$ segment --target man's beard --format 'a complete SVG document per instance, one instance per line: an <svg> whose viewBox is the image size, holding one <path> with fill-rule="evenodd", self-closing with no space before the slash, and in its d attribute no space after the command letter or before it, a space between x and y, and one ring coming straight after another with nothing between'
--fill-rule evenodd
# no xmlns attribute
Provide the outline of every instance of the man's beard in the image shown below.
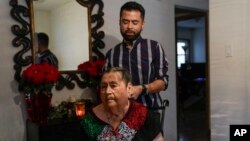
<svg viewBox="0 0 250 141"><path fill-rule="evenodd" d="M141 32L141 31L138 32L133 35L127 35L125 31L125 33L121 31L121 35L122 35L125 41L132 42L138 38L140 36Z"/></svg>

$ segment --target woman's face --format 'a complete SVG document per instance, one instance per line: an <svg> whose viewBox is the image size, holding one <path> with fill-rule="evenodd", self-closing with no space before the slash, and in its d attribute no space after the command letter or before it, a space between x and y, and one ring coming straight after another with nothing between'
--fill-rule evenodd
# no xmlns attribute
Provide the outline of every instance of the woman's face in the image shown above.
<svg viewBox="0 0 250 141"><path fill-rule="evenodd" d="M129 83L127 86L123 79L122 78L120 73L118 72L111 72L103 75L101 82L101 86L100 95L102 103L106 106L112 108L116 107L117 108L122 108L127 105L129 100L128 100L131 88L131 84Z"/></svg>
<svg viewBox="0 0 250 141"><path fill-rule="evenodd" d="M124 10L120 18L120 30L121 34L126 41L130 41L131 42L137 38L139 36L140 36L142 29L143 31L144 26L144 22L141 16L141 15L140 11L134 10L130 11Z"/></svg>

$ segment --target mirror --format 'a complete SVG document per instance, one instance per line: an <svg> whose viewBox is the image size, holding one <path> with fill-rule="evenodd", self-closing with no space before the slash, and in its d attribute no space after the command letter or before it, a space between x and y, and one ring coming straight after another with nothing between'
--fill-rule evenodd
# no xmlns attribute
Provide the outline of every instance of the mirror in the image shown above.
<svg viewBox="0 0 250 141"><path fill-rule="evenodd" d="M11 30L15 36L12 41L12 45L16 48L21 48L14 56L13 61L14 59L14 65L15 73L14 77L19 83L21 79L21 75L23 68L33 63L34 63L34 55L35 49L33 48L34 40L34 36L35 28L33 18L34 13L33 6L33 1L31 0L22 0L21 4L18 3L18 0L10 0L10 5L12 8L10 12L13 19L17 21L17 24L12 25ZM103 12L103 4L102 0L77 0L73 2L75 2L83 6L88 7L88 15L90 22L90 27L89 31L91 31L89 37L90 43L89 45L92 52L89 58L104 58L104 54L99 50L102 49L106 46L102 40L105 35L103 31L98 30L103 26L104 22L103 17L104 13ZM81 76L79 71L74 70L72 71L63 71L58 83L56 85L56 90L60 90L66 87L69 89L73 89L76 83L80 88L86 88L86 82ZM44 0L33 0L35 1L46 1ZM82 28L81 26L77 28Z"/></svg>
<svg viewBox="0 0 250 141"><path fill-rule="evenodd" d="M91 52L90 47L89 49L90 43L89 38L90 34L89 27L90 25L88 5L81 5L73 0L34 0L33 3L33 10L34 20L32 20L34 25L34 32L37 33L42 32L46 33L49 37L49 48L57 57L59 61L59 67L58 67L60 71L67 71L76 70L78 65L85 61L89 61ZM38 49L36 41L35 41L33 47L36 53Z"/></svg>

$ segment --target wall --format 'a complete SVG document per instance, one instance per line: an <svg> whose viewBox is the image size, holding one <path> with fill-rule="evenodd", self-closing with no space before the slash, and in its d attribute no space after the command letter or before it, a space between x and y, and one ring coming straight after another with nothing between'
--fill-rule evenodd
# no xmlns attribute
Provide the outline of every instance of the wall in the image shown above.
<svg viewBox="0 0 250 141"><path fill-rule="evenodd" d="M1 135L0 136L0 141L5 141L24 140L24 134L25 126L24 120L25 116L23 110L24 110L23 105L22 96L17 90L17 83L13 79L14 72L13 65L13 56L17 49L13 48L11 43L13 36L10 29L10 25L14 24L14 21L10 17L10 7L8 1L0 1L0 32L1 35L0 44L1 49L0 58L0 111L1 115L0 120L0 126L1 124L0 131Z"/></svg>
<svg viewBox="0 0 250 141"><path fill-rule="evenodd" d="M193 48L193 54L192 58L193 62L202 63L206 62L206 55L205 40L206 39L205 36L205 28L196 28L194 31L193 37L194 35Z"/></svg>
<svg viewBox="0 0 250 141"><path fill-rule="evenodd" d="M89 28L88 21L88 8L84 7L75 1L64 3L59 4L56 8L52 9L48 13L48 10L42 10L36 7L33 9L37 9L34 14L35 20L35 32L43 32L47 33L50 38L49 48L57 57L59 61L59 70L66 71L76 70L78 65L83 62L89 60L89 36L88 32Z"/></svg>
<svg viewBox="0 0 250 141"><path fill-rule="evenodd" d="M59 69L62 70L76 70L78 65L83 62L89 60L89 38L88 34L83 34L84 32L88 33L88 13L87 8L79 4L75 1L71 1L55 9L51 12L51 18L52 36L56 40L53 40L54 50L59 56L59 60L61 60L61 64L59 61ZM69 29L71 30L66 30ZM81 50L83 51L78 51Z"/></svg>
<svg viewBox="0 0 250 141"><path fill-rule="evenodd" d="M249 80L250 68L249 62L250 56L249 40L250 40L250 2L249 0L211 0L209 1L210 37L210 86L211 126L212 141L229 141L229 124L250 124L250 96L249 98L250 90L250 84ZM226 57L225 50L228 46L232 48L232 57Z"/></svg>
<svg viewBox="0 0 250 141"><path fill-rule="evenodd" d="M20 94L17 89L17 84L13 79L14 74L13 65L13 56L19 49L13 47L11 43L14 36L11 32L10 26L17 23L11 18L9 13L11 8L8 1L0 1L0 27L1 39L0 45L2 50L0 53L0 63L4 65L0 65L0 76L1 74L0 85L1 90L0 97L0 112L2 113L0 119L0 134L1 132L0 141L25 141L26 137L25 126L26 114L23 101L23 95ZM208 9L207 0L136 0L145 6L146 12L146 25L145 29L142 33L143 37L151 38L157 40L163 44L165 52L169 61L169 73L170 77L169 88L161 95L165 98L169 99L170 104L166 112L164 130L167 140L172 141L177 141L176 112L176 102L175 67L175 44L174 21L174 4L198 8ZM121 41L121 37L119 31L118 18L119 20L119 8L126 0L104 0L104 17L105 23L102 29L106 33L105 40L106 48L102 51L105 52L115 44ZM91 92L77 88L73 90L53 91L53 103L64 100L70 96L78 96L91 97ZM24 3L24 0L19 0L19 2ZM111 4L113 8L109 8Z"/></svg>
<svg viewBox="0 0 250 141"><path fill-rule="evenodd" d="M191 53L190 62L198 63L202 63L206 62L206 57L205 50L206 52L205 43L205 29L203 28L187 28L179 27L178 30L178 38L183 39L188 39L190 42L190 47Z"/></svg>

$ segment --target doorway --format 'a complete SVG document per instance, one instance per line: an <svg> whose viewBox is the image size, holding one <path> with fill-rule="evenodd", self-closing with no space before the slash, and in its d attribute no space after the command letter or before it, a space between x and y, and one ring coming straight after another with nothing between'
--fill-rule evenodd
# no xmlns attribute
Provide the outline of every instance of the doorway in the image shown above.
<svg viewBox="0 0 250 141"><path fill-rule="evenodd" d="M208 67L208 13L209 12L200 10L183 7L176 6L175 9L176 49L176 65L177 107L177 122L178 120L177 126L178 132L177 130L178 140L181 141L194 141L192 140L208 141L210 140L209 113L209 101L208 82L209 78Z"/></svg>

